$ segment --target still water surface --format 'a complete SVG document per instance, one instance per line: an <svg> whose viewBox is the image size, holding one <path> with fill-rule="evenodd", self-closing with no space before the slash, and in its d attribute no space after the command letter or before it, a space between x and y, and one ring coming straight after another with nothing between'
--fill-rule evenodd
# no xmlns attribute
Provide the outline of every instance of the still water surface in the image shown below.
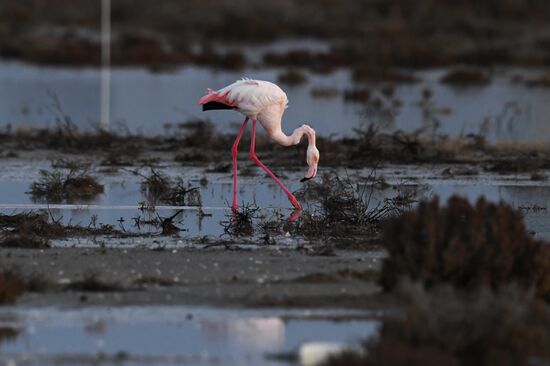
<svg viewBox="0 0 550 366"><path fill-rule="evenodd" d="M486 86L459 88L443 85L438 81L446 70L430 70L415 73L422 81L418 83L396 86L392 97L384 97L377 86L371 85L373 97L382 99L389 106L392 100L399 100L401 106L396 109L393 123L385 125L388 131L402 130L413 131L426 125L419 104L424 89L429 88L433 93L432 103L435 109L446 112L437 116L437 133L456 135L482 132L491 140L550 141L550 124L547 117L550 113L550 89L528 87L511 81L515 75L536 75L536 71L508 70L495 71L492 83ZM169 73L155 73L139 68L114 68L112 75L112 126L125 125L133 132L152 134L162 134L166 123L174 124L194 118L209 118L223 131L231 130L231 123L241 123L242 117L233 111L215 111L204 113L195 103L207 87L220 88L244 76L274 81L281 70L249 68L240 72L220 72L205 68L186 66ZM0 124L50 126L55 124L50 92L58 96L65 111L79 126L88 127L99 122L99 70L87 68L57 68L33 66L20 63L0 62ZM345 103L341 92L353 87L348 71L338 70L329 75L309 75L308 83L293 87L283 86L290 100L283 122L284 129L288 132L307 121L322 135L349 135L362 123L380 120L374 113L367 113L364 104ZM334 88L341 94L331 98L314 98L310 91L316 88Z"/></svg>
<svg viewBox="0 0 550 366"><path fill-rule="evenodd" d="M88 307L80 309L33 308L0 308L0 328L16 330L17 334L14 338L0 341L0 361L8 365L34 365L57 364L88 365L99 363L103 365L131 364L136 365L254 365L261 366L288 365L290 362L270 360L269 354L296 352L302 343L314 341L335 342L356 345L362 340L375 334L378 328L378 320L363 320L367 313L348 310L266 310L218 309L202 307L174 306L151 306L145 307L132 306L128 307ZM347 320L340 321L322 320L342 316ZM353 320L354 315L358 316L358 320Z"/></svg>

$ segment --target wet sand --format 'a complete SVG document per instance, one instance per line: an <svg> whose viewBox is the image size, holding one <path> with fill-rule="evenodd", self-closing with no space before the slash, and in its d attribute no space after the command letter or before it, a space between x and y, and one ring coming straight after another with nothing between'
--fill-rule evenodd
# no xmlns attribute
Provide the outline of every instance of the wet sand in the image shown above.
<svg viewBox="0 0 550 366"><path fill-rule="evenodd" d="M64 307L100 305L201 305L255 307L314 307L378 309L387 308L389 299L380 293L375 281L384 253L379 251L371 252L337 251L334 256L313 255L299 250L288 250L274 247L250 250L202 249L179 249L156 251L145 249L106 249L54 248L46 250L2 249L0 253L0 263L3 268L14 268L24 278L39 278L45 282L39 292L28 292L17 301L19 306L59 306ZM104 286L103 290L84 289L83 285L92 276Z"/></svg>

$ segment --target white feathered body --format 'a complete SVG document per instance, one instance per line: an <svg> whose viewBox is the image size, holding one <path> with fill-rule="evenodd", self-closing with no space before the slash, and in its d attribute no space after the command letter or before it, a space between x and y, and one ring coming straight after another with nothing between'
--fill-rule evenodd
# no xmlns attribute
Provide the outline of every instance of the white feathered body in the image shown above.
<svg viewBox="0 0 550 366"><path fill-rule="evenodd" d="M286 94L280 87L273 83L267 81L255 80L243 78L217 91L211 91L198 102L202 104L211 101L217 101L235 107L239 112L252 119L259 121L269 134L280 130L282 116L288 105L288 99Z"/></svg>

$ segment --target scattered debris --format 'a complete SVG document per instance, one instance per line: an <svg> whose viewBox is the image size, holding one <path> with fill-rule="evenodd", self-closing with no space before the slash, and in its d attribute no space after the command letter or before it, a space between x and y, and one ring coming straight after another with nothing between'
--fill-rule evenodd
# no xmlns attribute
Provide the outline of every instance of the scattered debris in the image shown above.
<svg viewBox="0 0 550 366"><path fill-rule="evenodd" d="M160 225L162 229L162 235L172 235L180 232L183 230L173 224L173 220L184 211L179 209L176 213L169 217L163 218L162 219L159 215Z"/></svg>
<svg viewBox="0 0 550 366"><path fill-rule="evenodd" d="M0 231L1 235L0 242L0 247L14 247L38 249L49 247L48 243L49 239L66 235L66 229L58 222L50 221L47 213L42 214L29 212L22 213L11 215L0 214Z"/></svg>

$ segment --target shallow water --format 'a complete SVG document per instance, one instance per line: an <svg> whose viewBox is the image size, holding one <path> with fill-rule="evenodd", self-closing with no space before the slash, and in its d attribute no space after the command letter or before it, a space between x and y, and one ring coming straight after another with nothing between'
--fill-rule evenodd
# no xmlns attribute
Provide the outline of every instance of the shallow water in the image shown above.
<svg viewBox="0 0 550 366"><path fill-rule="evenodd" d="M38 365L68 363L72 365L97 364L99 359L102 365L129 363L137 365L255 365L260 366L285 365L289 362L270 360L267 356L271 354L295 352L303 342L328 341L354 345L377 332L378 322L374 320L363 320L369 313L345 310L239 310L178 306L151 306L147 307L90 307L79 309L35 308L0 308L0 328L9 328L17 330L18 334L14 339L0 341L0 361L10 365L9 360L13 360L16 365Z"/></svg>
<svg viewBox="0 0 550 366"><path fill-rule="evenodd" d="M423 81L416 84L396 86L393 98L402 102L394 121L387 126L388 131L402 130L412 131L424 126L422 111L418 104L425 88L432 89L434 106L438 108L448 108L452 113L438 116L440 127L434 132L453 135L484 132L489 140L549 141L550 137L550 126L547 122L550 106L547 101L550 96L550 90L543 88L528 88L511 80L515 74L532 75L537 72L522 70L502 70L494 72L493 82L485 87L455 88L438 83L445 70L430 70L416 73ZM195 103L207 87L220 88L243 76L275 81L280 70L251 68L238 72L222 72L186 65L170 73L154 73L138 68L114 68L112 75L112 108L111 115L113 128L122 125L127 126L131 131L152 134L162 133L165 123L174 124L193 118L210 118L222 132L232 130L232 123L241 123L242 117L235 112L221 111L202 112ZM64 110L78 125L88 127L99 120L99 71L91 68L52 68L0 61L0 124L51 126L56 123L48 91L58 95ZM307 121L323 136L353 134L353 129L366 121L377 120L372 115L366 116L363 105L345 103L341 95L333 98L313 98L310 92L312 88L323 87L335 88L340 92L352 86L348 71L340 70L328 75L310 75L308 83L294 87L284 87L290 101L282 123L287 133Z"/></svg>
<svg viewBox="0 0 550 366"><path fill-rule="evenodd" d="M105 176L100 179L105 185L105 192L93 200L85 202L73 202L49 203L40 200L36 201L27 192L31 183L37 177L37 170L22 172L26 179L17 178L8 167L0 180L0 212L7 214L35 210L39 210L64 223L82 226L108 224L121 231L144 234L144 238L117 239L115 245L107 239L93 238L53 242L62 246L85 246L98 244L122 246L150 245L158 247L160 241L169 247L187 245L204 236L215 238L231 238L232 232L225 229L231 217L229 203L232 197L232 180L230 174L206 174L209 183L202 187L199 182L204 173L199 169L180 172L181 168L166 168L165 173L171 176L183 175L193 187L199 187L202 206L174 206L158 203L151 210L141 209L141 202L148 201L140 189L139 178L126 172L113 176ZM392 187L385 189L374 189L371 200L372 208L386 198L391 198L403 192L411 192L413 200L429 199L437 194L443 202L456 193L474 203L481 196L492 202L505 201L513 207L522 211L527 229L534 232L537 237L550 239L550 181L531 181L529 175L506 175L481 172L477 175L449 177L441 174L445 167L432 168L409 166L389 166L378 171L378 176L383 177ZM256 222L288 219L294 211L283 192L267 178L260 175L253 177L240 177L239 202L260 207ZM180 209L184 210L173 220L182 230L176 237L159 239L161 228L146 221L173 216ZM288 173L284 181L292 192L304 187L299 181L299 173ZM362 183L369 172L348 172L352 179ZM277 243L284 245L296 245L296 239L284 238ZM315 202L301 201L306 209L315 210Z"/></svg>

